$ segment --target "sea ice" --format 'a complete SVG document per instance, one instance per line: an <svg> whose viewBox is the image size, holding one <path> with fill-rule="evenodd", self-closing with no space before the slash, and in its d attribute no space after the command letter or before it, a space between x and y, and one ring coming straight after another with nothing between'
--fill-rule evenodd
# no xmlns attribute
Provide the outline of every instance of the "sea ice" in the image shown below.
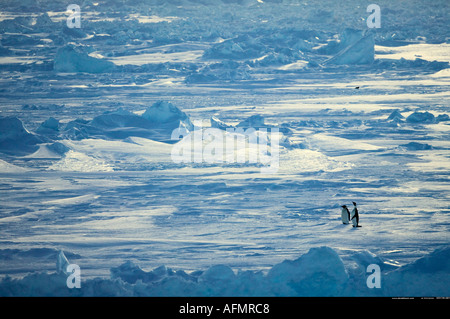
<svg viewBox="0 0 450 319"><path fill-rule="evenodd" d="M431 113L427 111L425 112L421 112L417 111L411 114L406 118L406 122L411 123L431 124L436 123L436 119L434 115Z"/></svg>
<svg viewBox="0 0 450 319"><path fill-rule="evenodd" d="M449 258L450 248L446 247L440 248L427 255L401 267L393 265L367 251L356 252L351 257L351 261L356 263L358 269L354 269L351 262L345 262L335 250L326 246L313 248L295 260L286 260L273 266L266 274L256 271L240 271L236 274L229 266L219 264L214 265L203 271L195 271L189 274L181 270L175 271L162 265L147 273L133 262L127 261L120 266L111 268L111 278L97 278L83 280L80 289L68 289L65 282L68 275L64 270L69 262L62 251L57 258L57 273L33 273L21 278L14 279L7 276L0 281L0 296L336 296L390 296L394 297L405 296L448 296L450 284L450 271ZM366 268L372 264L380 266L381 288L369 288L366 284Z"/></svg>
<svg viewBox="0 0 450 319"><path fill-rule="evenodd" d="M105 59L96 58L89 55L88 49L86 46L78 45L70 43L58 49L54 61L54 70L58 72L69 73L75 73L79 72L94 73L110 72L114 70L115 64Z"/></svg>
<svg viewBox="0 0 450 319"><path fill-rule="evenodd" d="M41 142L41 141L36 135L29 132L23 125L22 121L15 117L0 117L0 152L17 155L19 156L28 154L33 152L37 150L38 148L37 144Z"/></svg>
<svg viewBox="0 0 450 319"><path fill-rule="evenodd" d="M346 65L357 65L372 64L374 61L374 49L375 43L373 34L369 34L365 35L355 42L351 41L350 44L338 53L332 58L326 61L327 64ZM345 44L348 41L344 41Z"/></svg>

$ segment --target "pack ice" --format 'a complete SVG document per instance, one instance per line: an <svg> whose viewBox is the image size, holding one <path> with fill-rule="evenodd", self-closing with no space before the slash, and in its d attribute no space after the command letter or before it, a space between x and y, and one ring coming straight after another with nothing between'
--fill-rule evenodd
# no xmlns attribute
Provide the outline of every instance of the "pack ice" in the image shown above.
<svg viewBox="0 0 450 319"><path fill-rule="evenodd" d="M369 27L366 1L245 0L89 1L81 2L81 28L69 27L65 1L20 1L0 1L0 295L135 296L226 296L448 296L450 166L449 93L450 84L449 1L376 1L381 9L381 28ZM265 163L245 161L174 161L171 152L189 137L172 138L175 132L204 133L199 144L202 157L209 150L216 155L223 142L210 132L223 136L255 128L248 140L268 142L270 129L282 133L276 154L280 166L274 175L261 170ZM341 207L354 201L358 204L361 228L345 227L340 220ZM82 288L68 289L63 268L66 263L80 265ZM370 264L381 268L381 288L369 288L366 281ZM257 143L232 142L237 154L249 154Z"/></svg>
<svg viewBox="0 0 450 319"><path fill-rule="evenodd" d="M57 256L57 272L49 273L36 273L28 275L21 279L14 279L7 276L0 281L0 296L7 296L396 296L447 296L449 292L449 280L450 268L449 259L450 249L438 249L414 262L400 267L380 258L369 251L354 252L343 261L337 251L329 247L321 246L310 250L295 260L286 260L270 268L267 273L251 271L235 271L228 266L218 264L207 269L190 272L175 270L162 266L149 271L143 270L131 260L109 270L111 274L109 279L97 278L82 280L81 289L69 289L66 285L66 279L69 274L64 270L70 262L61 250ZM365 280L369 275L366 270L370 264L380 265L382 282L380 289L369 288Z"/></svg>

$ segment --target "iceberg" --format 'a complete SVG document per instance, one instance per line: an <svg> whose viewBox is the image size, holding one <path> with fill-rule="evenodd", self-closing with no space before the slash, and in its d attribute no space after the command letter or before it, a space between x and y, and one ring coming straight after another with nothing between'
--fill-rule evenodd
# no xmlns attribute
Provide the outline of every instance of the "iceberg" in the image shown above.
<svg viewBox="0 0 450 319"><path fill-rule="evenodd" d="M63 274L67 275L69 274L67 271L67 267L69 264L69 262L63 251L61 250L58 255L57 257L56 266L56 270L58 274Z"/></svg>
<svg viewBox="0 0 450 319"><path fill-rule="evenodd" d="M388 122L398 123L403 122L405 118L404 117L400 112L399 110L394 110L389 116L387 119Z"/></svg>
<svg viewBox="0 0 450 319"><path fill-rule="evenodd" d="M348 28L346 28L339 37L339 39L334 40L330 41L325 45L317 49L317 53L328 55L334 55L347 48L353 45L357 42L364 36L364 30L359 30Z"/></svg>
<svg viewBox="0 0 450 319"><path fill-rule="evenodd" d="M398 268L398 265L389 262L384 260L375 254L369 251L365 250L363 251L357 252L351 256L351 259L356 262L361 271L366 272L367 266L374 264L380 266L381 271L389 271L394 270Z"/></svg>
<svg viewBox="0 0 450 319"><path fill-rule="evenodd" d="M219 80L232 82L251 79L251 75L249 74L250 66L246 63L240 63L236 61L232 60L226 60L224 61L204 66L188 75L185 79L185 83L191 84L198 83L208 83Z"/></svg>
<svg viewBox="0 0 450 319"><path fill-rule="evenodd" d="M360 65L371 64L374 62L375 50L375 43L373 34L369 33L358 37L358 33L353 32L344 33L344 38L338 47L341 50L329 60L325 61L325 64L344 65Z"/></svg>
<svg viewBox="0 0 450 319"><path fill-rule="evenodd" d="M267 275L269 282L277 289L276 294L281 295L310 296L328 296L339 295L345 287L348 280L348 275L342 260L336 252L329 247L324 246L316 248L311 248L308 253L293 261L286 260L272 268Z"/></svg>
<svg viewBox="0 0 450 319"><path fill-rule="evenodd" d="M233 39L226 40L222 42L214 44L212 47L205 51L203 57L206 59L248 59L261 57L267 50L266 46L262 44L259 38L255 38L249 35L245 34L237 37Z"/></svg>
<svg viewBox="0 0 450 319"><path fill-rule="evenodd" d="M225 130L229 128L234 128L234 126L226 123L223 121L214 116L213 115L210 119L211 127L216 128L223 130Z"/></svg>
<svg viewBox="0 0 450 319"><path fill-rule="evenodd" d="M437 116L436 119L437 122L443 122L450 121L450 116L447 114L441 114Z"/></svg>
<svg viewBox="0 0 450 319"><path fill-rule="evenodd" d="M406 122L415 124L419 123L424 124L431 124L436 123L436 119L434 115L431 113L427 111L425 112L421 112L417 111L411 114L406 118Z"/></svg>
<svg viewBox="0 0 450 319"><path fill-rule="evenodd" d="M206 271L199 277L199 281L202 282L206 282L214 284L223 285L235 279L235 275L232 269L227 266L223 265L215 265L210 268Z"/></svg>
<svg viewBox="0 0 450 319"><path fill-rule="evenodd" d="M45 130L58 131L59 129L59 121L52 117L50 117L50 118L43 122L40 126L37 131L47 131Z"/></svg>
<svg viewBox="0 0 450 319"><path fill-rule="evenodd" d="M437 249L428 255L418 259L414 262L401 267L396 270L385 274L383 282L385 283L384 294L388 296L412 296L416 297L427 296L443 296L448 297L450 294L450 247L444 247Z"/></svg>
<svg viewBox="0 0 450 319"><path fill-rule="evenodd" d="M188 116L177 107L172 104L172 103L164 101L158 101L151 106L142 114L142 118L147 120L156 126L160 125L164 125L175 128L179 127L179 125L184 125L189 130L193 130L193 125L190 120Z"/></svg>
<svg viewBox="0 0 450 319"><path fill-rule="evenodd" d="M52 117L50 117L45 121L37 128L36 133L41 134L39 135L45 136L49 138L56 138L59 134L59 130L60 124L58 120Z"/></svg>
<svg viewBox="0 0 450 319"><path fill-rule="evenodd" d="M430 150L434 148L430 145L425 143L411 142L409 143L400 145L400 147L406 148L406 149L411 151L420 150Z"/></svg>
<svg viewBox="0 0 450 319"><path fill-rule="evenodd" d="M110 72L115 69L115 64L105 59L102 59L90 56L86 46L70 43L58 49L54 61L54 70L58 72L71 73L83 72L88 73L97 73Z"/></svg>
<svg viewBox="0 0 450 319"><path fill-rule="evenodd" d="M267 129L270 133L274 128L278 132L283 133L279 137L279 145L284 147L291 148L297 148L299 144L293 144L286 135L292 135L292 130L284 124L280 125L276 125L266 124L263 116L259 114L256 114L249 117L235 125L228 124L214 116L210 118L211 127L216 128L222 130L226 130L240 132L240 130L246 130L252 128L256 130L263 129ZM270 139L267 133L260 132L256 132L256 137L262 141L269 141Z"/></svg>
<svg viewBox="0 0 450 319"><path fill-rule="evenodd" d="M141 268L130 261L126 261L125 263L117 267L114 267L110 269L112 279L119 278L124 281L128 283L133 284L139 280L143 282L149 282L154 281L162 276L158 276L151 271L147 272L143 271Z"/></svg>
<svg viewBox="0 0 450 319"><path fill-rule="evenodd" d="M32 17L30 16L26 17L22 16L18 16L13 19L6 19L2 21L0 21L0 30L2 34L9 33L25 33L30 31L31 29Z"/></svg>
<svg viewBox="0 0 450 319"><path fill-rule="evenodd" d="M266 127L265 123L264 122L264 117L259 114L257 114L251 116L238 124L237 127L255 128Z"/></svg>
<svg viewBox="0 0 450 319"><path fill-rule="evenodd" d="M194 127L187 114L169 102L163 101L158 101L145 110L144 114L140 115L121 109L104 113L95 117L90 121L79 119L69 122L61 131L61 136L75 140L79 140L87 138L92 138L125 139L133 136L147 138L157 141L172 143L171 136L173 130L180 127L184 127L190 132Z"/></svg>
<svg viewBox="0 0 450 319"><path fill-rule="evenodd" d="M53 29L55 25L58 25L56 23L52 21L47 12L44 12L44 13L36 17L36 21L34 25L35 28L37 28L42 31L52 31L52 27Z"/></svg>
<svg viewBox="0 0 450 319"><path fill-rule="evenodd" d="M0 117L0 152L13 155L26 155L35 152L38 148L37 144L41 142L41 141L38 137L27 130L23 125L22 121L15 117Z"/></svg>
<svg viewBox="0 0 450 319"><path fill-rule="evenodd" d="M96 130L91 126L89 125L90 121L83 119L79 118L72 121L68 122L65 126L61 131L61 137L67 139L76 140L80 140L85 138L89 138L93 130L95 131L94 133L102 134L100 130Z"/></svg>
<svg viewBox="0 0 450 319"><path fill-rule="evenodd" d="M149 130L152 126L150 122L144 118L136 114L119 109L119 110L112 112L107 112L95 117L88 125L84 126L87 130L90 136L99 136L97 137L105 136L114 139L123 139L131 136L144 137L149 137L153 134Z"/></svg>

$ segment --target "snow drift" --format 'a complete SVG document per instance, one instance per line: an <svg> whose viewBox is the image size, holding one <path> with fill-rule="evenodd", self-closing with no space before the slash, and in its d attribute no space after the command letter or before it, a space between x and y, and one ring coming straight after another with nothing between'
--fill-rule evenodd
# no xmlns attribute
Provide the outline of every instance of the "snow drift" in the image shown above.
<svg viewBox="0 0 450 319"><path fill-rule="evenodd" d="M52 143L44 143L39 145L39 149L35 152L31 154L24 156L24 158L31 159L59 159L65 155L70 149L64 144L60 142L56 142Z"/></svg>
<svg viewBox="0 0 450 319"><path fill-rule="evenodd" d="M259 271L234 271L226 265L215 265L204 271L195 271L190 273L180 270L175 271L163 265L147 272L131 261L127 261L120 266L111 268L111 275L109 279L97 278L82 281L80 289L67 289L63 266L70 262L62 252L58 256L56 273L34 273L19 279L13 279L6 275L0 282L0 296L352 296L356 295L369 296L450 296L450 247L439 248L430 254L402 267L394 267L368 251L355 252L351 259L357 268L349 269L335 250L325 246L310 249L307 253L292 261L286 260L272 267L266 275ZM381 267L382 288L368 288L366 284L366 267L374 263Z"/></svg>
<svg viewBox="0 0 450 319"><path fill-rule="evenodd" d="M27 169L9 163L0 159L0 173L6 173L4 172L13 173L22 173L26 171L27 171Z"/></svg>

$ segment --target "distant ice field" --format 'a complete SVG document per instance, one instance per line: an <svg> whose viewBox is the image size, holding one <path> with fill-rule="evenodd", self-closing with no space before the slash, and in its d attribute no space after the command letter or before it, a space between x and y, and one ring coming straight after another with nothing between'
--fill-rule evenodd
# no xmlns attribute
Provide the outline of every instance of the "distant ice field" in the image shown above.
<svg viewBox="0 0 450 319"><path fill-rule="evenodd" d="M270 272L274 266L312 251L311 264L338 252L352 281L361 277L354 258L383 259L385 273L402 266L429 271L421 263L415 268L412 263L440 248L433 258L447 260L439 270L436 279L447 272L450 223L450 82L447 10L436 10L444 1L429 5L414 3L414 9L429 15L410 16L407 1L394 6L382 0L383 28L367 31L365 3L308 3L301 1L285 1L278 6L268 1L244 1L240 4L209 6L188 0L162 5L131 4L124 7L121 1L85 3L81 29L67 28L65 6L42 5L43 13L23 12L23 8L0 10L0 211L0 290L9 286L5 277L22 278L35 273L54 273L57 254L62 250L70 261L80 266L83 280L111 277L112 269L125 276L131 261L146 271L162 266L191 273L206 270L214 278L214 266L223 265L237 271ZM277 159L280 165L273 174L262 173L261 163L175 162L172 152L178 142L170 138L176 127L194 131L194 123L203 123L203 130L244 127L275 128L282 132ZM362 228L341 223L341 204L350 206L357 201ZM250 145L237 146L239 152L249 152ZM425 23L432 13L434 24ZM366 289L363 279L358 287Z"/></svg>

